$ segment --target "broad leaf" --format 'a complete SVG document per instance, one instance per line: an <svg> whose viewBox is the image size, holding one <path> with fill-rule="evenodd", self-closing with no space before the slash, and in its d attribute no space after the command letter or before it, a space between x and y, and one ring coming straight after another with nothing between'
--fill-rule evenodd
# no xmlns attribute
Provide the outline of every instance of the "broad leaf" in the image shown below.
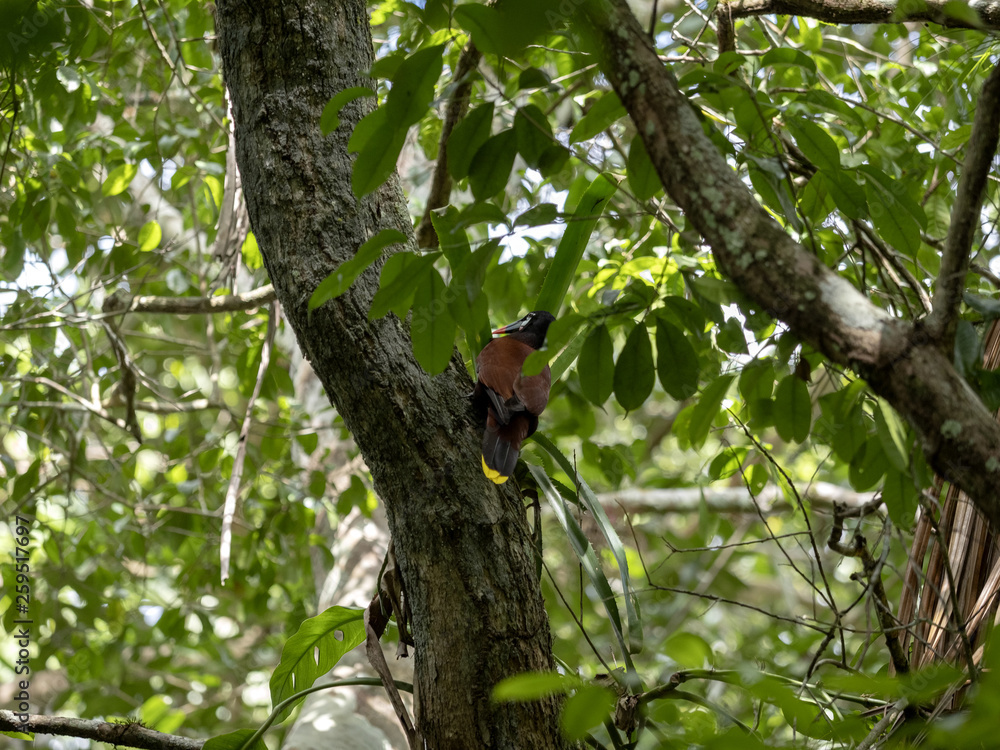
<svg viewBox="0 0 1000 750"><path fill-rule="evenodd" d="M639 323L631 331L615 366L614 379L614 393L619 404L628 412L640 407L652 391L655 380L655 373L652 350L648 331L643 323Z"/></svg>
<svg viewBox="0 0 1000 750"><path fill-rule="evenodd" d="M320 120L321 133L325 136L337 129L340 124L339 114L342 108L356 99L367 96L375 96L374 92L367 87L352 87L342 91L331 98L323 110Z"/></svg>
<svg viewBox="0 0 1000 750"><path fill-rule="evenodd" d="M423 369L432 375L438 374L446 368L454 350L455 338L457 326L449 311L446 299L446 287L439 273L433 266L428 266L417 284L413 305L413 312L410 327L414 356Z"/></svg>
<svg viewBox="0 0 1000 750"><path fill-rule="evenodd" d="M492 197L504 189L510 177L517 151L516 137L513 130L507 130L488 139L478 150L473 158L469 170L469 180L472 191L477 200L484 201Z"/></svg>
<svg viewBox="0 0 1000 750"><path fill-rule="evenodd" d="M345 654L364 641L363 610L333 606L315 617L303 621L298 630L286 643L282 650L281 659L270 680L271 705L276 706L287 698L312 686L316 679L330 671ZM281 722L292 709L290 705L280 713L276 720Z"/></svg>
<svg viewBox="0 0 1000 750"><path fill-rule="evenodd" d="M682 332L667 320L666 316L662 314L657 317L656 343L657 347L657 370L660 382L665 391L677 400L683 400L697 392L700 373L700 368L698 356L693 347Z"/></svg>
<svg viewBox="0 0 1000 750"><path fill-rule="evenodd" d="M385 248L393 244L401 244L407 241L402 232L392 229L384 229L364 243L353 257L338 266L316 289L310 297L308 307L310 311L319 307L326 302L339 296L345 292L362 272L380 257Z"/></svg>
<svg viewBox="0 0 1000 750"><path fill-rule="evenodd" d="M577 206L572 218L567 225L536 302L534 309L547 311L557 314L584 252L590 236L610 199L617 190L617 185L607 176L599 175L589 186Z"/></svg>
<svg viewBox="0 0 1000 750"><path fill-rule="evenodd" d="M602 323L593 329L585 339L577 361L577 369L582 394L595 406L602 406L612 393L615 371L612 340L606 325Z"/></svg>
<svg viewBox="0 0 1000 750"><path fill-rule="evenodd" d="M448 166L449 172L454 179L462 179L468 175L475 154L490 136L494 106L492 102L480 106L470 111L463 120L458 123L452 132L447 144Z"/></svg>

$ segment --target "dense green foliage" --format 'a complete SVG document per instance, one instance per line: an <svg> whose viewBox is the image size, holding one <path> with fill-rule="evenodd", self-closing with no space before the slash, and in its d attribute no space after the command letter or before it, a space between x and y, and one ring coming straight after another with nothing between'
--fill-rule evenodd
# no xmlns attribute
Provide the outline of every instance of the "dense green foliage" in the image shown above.
<svg viewBox="0 0 1000 750"><path fill-rule="evenodd" d="M807 501L809 484L826 480L854 492L882 491L883 510L847 528L865 533L894 605L920 493L934 481L909 428L860 381L792 338L716 271L711 254L664 194L632 123L555 4L458 5L388 1L372 8L377 61L371 87L336 96L316 127L334 131L339 109L360 96L377 96L380 105L352 134L357 195L377 189L404 155L403 181L418 221L435 164L453 69L471 35L485 56L473 79L470 109L445 147L455 190L433 217L440 249L396 254L385 264L371 316L412 313L413 354L429 373L443 370L456 346L469 367L493 324L509 323L534 306L559 312L545 351L527 366L552 365L554 387L538 440L525 447L522 485L536 485L545 508L543 581L559 661L571 677L507 686L510 699L538 690L576 692L566 711L567 732L608 743L609 692L588 680L622 666L635 689L663 685L680 669L689 684L650 702L640 747L782 745L861 740L876 720L860 712L895 700L930 701L957 678L950 669L903 682L885 677L889 659L859 564L828 551L831 511ZM255 239L240 240L236 274L216 237L226 178L227 108L207 7L179 0L129 3L9 3L0 47L3 162L0 178L0 493L6 510L31 516L33 668L66 675L41 711L88 717L134 714L160 730L205 737L261 722L270 710L264 689L287 639L316 611L313 562L329 559L328 521L375 502L362 469L338 497L329 476L346 465L343 426L319 430L298 399L287 346L270 347L269 307L217 314L106 313L111 294L191 298L246 291L267 283ZM830 27L802 17L738 21L737 50L717 57L715 34L701 3L675 6L654 21L653 36L720 151L788 230L872 300L902 319L921 315L935 279L977 91L989 62L985 33L908 27ZM983 277L971 276L954 359L991 409L1000 404L1000 381L980 367L982 322L999 314ZM707 499L691 511L663 489L778 487L778 502L713 512ZM317 290L316 306L337 295L398 236L378 236ZM235 465L240 498L228 584L220 584L221 511ZM985 736L995 697L980 702L948 744L971 746ZM995 255L996 186L991 182L975 264L988 267ZM241 468L239 434L248 407L253 419ZM635 489L620 506L601 494ZM4 594L5 631L18 614ZM4 683L14 662L0 644ZM137 421L129 422L130 379Z"/></svg>

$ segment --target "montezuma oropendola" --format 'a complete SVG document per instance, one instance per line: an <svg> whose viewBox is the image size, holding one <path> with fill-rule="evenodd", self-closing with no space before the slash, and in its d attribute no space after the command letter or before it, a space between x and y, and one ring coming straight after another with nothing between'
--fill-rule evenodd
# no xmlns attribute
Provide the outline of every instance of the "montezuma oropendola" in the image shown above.
<svg viewBox="0 0 1000 750"><path fill-rule="evenodd" d="M486 428L484 432L482 451L482 465L484 474L496 484L503 484L513 473L523 440L536 430L539 416L547 404L551 382L550 368L546 366L538 375L522 376L522 367L527 357L543 345L548 327L554 320L554 316L546 311L534 311L512 324L496 329L492 333L508 335L489 342L480 353L476 365L478 379L472 396L477 409L486 412Z"/></svg>

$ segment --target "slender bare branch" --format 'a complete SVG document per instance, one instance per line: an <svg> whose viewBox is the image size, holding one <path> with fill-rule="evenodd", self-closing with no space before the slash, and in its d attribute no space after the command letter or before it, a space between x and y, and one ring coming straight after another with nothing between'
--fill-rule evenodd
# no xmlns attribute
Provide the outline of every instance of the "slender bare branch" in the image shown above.
<svg viewBox="0 0 1000 750"><path fill-rule="evenodd" d="M969 267L972 244L977 230L981 224L981 211L988 177L1000 138L1000 63L988 77L982 89L952 212L949 230L942 255L941 266L933 302L933 309L926 321L927 333L947 350L951 351L958 311Z"/></svg>
<svg viewBox="0 0 1000 750"><path fill-rule="evenodd" d="M460 55L454 75L455 86L448 101L439 144L438 159L435 168L424 214L415 232L418 245L423 248L438 246L438 238L431 221L431 212L445 206L449 201L452 184L451 176L448 170L447 145L454 127L467 113L474 74L482 55L476 46L470 41Z"/></svg>
<svg viewBox="0 0 1000 750"><path fill-rule="evenodd" d="M122 312L189 314L203 314L221 312L233 312L249 310L267 305L276 299L273 286L269 284L242 295L224 295L208 297L183 297L139 296L133 297L128 305Z"/></svg>
<svg viewBox="0 0 1000 750"><path fill-rule="evenodd" d="M683 513L696 511L707 506L712 512L741 513L776 513L786 511L792 507L786 498L783 489L775 484L765 486L755 497L743 486L722 487L655 489L632 488L597 495L603 505L612 506L619 502L631 511L651 510L662 513ZM881 503L874 493L858 493L831 483L817 481L809 484L802 492L803 499L807 500L813 510L825 510L831 513L838 502L854 511L856 515L864 515L875 511Z"/></svg>
<svg viewBox="0 0 1000 750"><path fill-rule="evenodd" d="M112 746L140 748L147 750L200 750L204 741L159 732L148 728L138 723L114 723L92 720L42 715L28 715L28 720L22 723L18 718L19 714L6 710L0 710L0 731L69 736L98 741Z"/></svg>
<svg viewBox="0 0 1000 750"><path fill-rule="evenodd" d="M264 341L262 346L260 364L254 389L248 403L240 433L238 446L224 502L220 547L221 569L221 579L224 584L229 576L232 532L233 521L235 516L237 497L242 479L242 472L246 454L247 440L253 420L253 411L261 390L263 381L270 363L271 349L277 325L277 306L272 306Z"/></svg>
<svg viewBox="0 0 1000 750"><path fill-rule="evenodd" d="M921 3L905 4L884 0L737 0L726 4L732 7L731 14L734 19L752 16L769 15L782 15L803 16L833 24L871 24L916 22L932 22L950 28L978 28L968 18L947 12L948 0L927 0ZM1000 4L994 0L969 4L968 7L978 15L982 27L995 29L1000 27Z"/></svg>

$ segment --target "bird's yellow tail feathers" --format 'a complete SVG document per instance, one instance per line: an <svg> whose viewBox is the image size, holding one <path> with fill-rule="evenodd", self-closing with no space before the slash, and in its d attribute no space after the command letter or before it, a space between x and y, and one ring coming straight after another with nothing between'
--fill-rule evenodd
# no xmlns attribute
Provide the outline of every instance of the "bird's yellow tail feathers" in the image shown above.
<svg viewBox="0 0 1000 750"><path fill-rule="evenodd" d="M484 455L481 458L483 471L486 477L497 484L502 484L506 482L509 477L503 476L497 471L487 466Z"/></svg>

